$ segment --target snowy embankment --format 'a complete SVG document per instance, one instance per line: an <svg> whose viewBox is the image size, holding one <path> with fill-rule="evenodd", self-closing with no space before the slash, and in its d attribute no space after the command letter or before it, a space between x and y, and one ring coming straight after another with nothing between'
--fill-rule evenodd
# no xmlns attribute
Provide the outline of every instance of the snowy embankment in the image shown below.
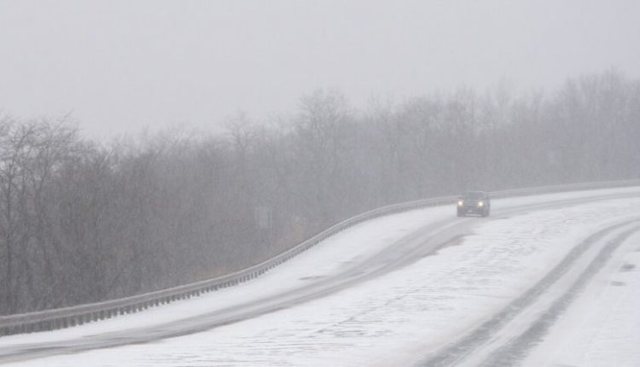
<svg viewBox="0 0 640 367"><path fill-rule="evenodd" d="M475 234L466 237L459 245L442 249L435 255L422 258L406 267L334 294L283 310L201 333L150 343L21 362L20 365L65 366L72 365L115 366L127 365L242 366L252 365L277 366L328 365L351 366L373 365L378 366L411 364L481 323L539 280L578 243L595 230L640 213L640 199L615 199L561 208L534 210L509 217L500 215L501 208L512 208L538 202L595 196L608 193L637 193L639 189L617 189L495 200L493 219L460 219L473 225ZM413 211L382 218L358 225L327 240L279 268L254 281L191 300L112 320L59 331L1 338L0 348L18 348L27 343L63 342L96 334L161 324L262 298L271 294L301 287L309 282L341 272L344 268L369 258L425 224L453 216L453 207L440 207Z"/></svg>

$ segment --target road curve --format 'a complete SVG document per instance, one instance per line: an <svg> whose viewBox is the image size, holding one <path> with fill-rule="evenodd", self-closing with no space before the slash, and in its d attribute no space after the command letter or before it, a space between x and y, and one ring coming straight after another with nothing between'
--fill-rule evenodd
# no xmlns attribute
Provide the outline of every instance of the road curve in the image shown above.
<svg viewBox="0 0 640 367"><path fill-rule="evenodd" d="M495 220L535 210L563 207L601 200L615 199L636 196L637 193L610 193L572 199L559 199L540 203L507 208L494 208L493 217L478 220L474 218L456 218L453 214L453 207L451 217L443 218L436 222L426 224L418 230L391 244L378 254L348 268L332 277L317 280L305 287L295 289L199 316L155 326L108 333L59 342L14 345L0 348L0 363L12 362L61 354L75 353L93 349L106 348L137 343L143 343L165 338L196 333L291 307L347 288L359 283L376 278L394 270L408 265L420 258L434 253L446 246L457 243L461 238L470 233L475 224L487 220Z"/></svg>

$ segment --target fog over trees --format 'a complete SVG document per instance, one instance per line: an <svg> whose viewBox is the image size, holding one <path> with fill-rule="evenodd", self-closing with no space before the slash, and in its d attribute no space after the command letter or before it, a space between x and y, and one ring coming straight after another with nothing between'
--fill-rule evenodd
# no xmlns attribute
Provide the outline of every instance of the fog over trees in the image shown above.
<svg viewBox="0 0 640 367"><path fill-rule="evenodd" d="M495 190L515 187L640 177L640 80L631 80L613 71L570 79L558 91L516 94L505 87L484 94L470 89L411 99L399 104L372 103L367 109L355 110L339 92L318 90L301 98L298 110L270 125L253 122L241 114L230 120L226 136L197 136L167 132L150 138L103 145L80 138L75 128L64 121L19 119L9 116L0 117L0 314L18 313L105 300L164 288L221 275L258 263L296 244L336 222L363 211L386 204L474 189Z"/></svg>

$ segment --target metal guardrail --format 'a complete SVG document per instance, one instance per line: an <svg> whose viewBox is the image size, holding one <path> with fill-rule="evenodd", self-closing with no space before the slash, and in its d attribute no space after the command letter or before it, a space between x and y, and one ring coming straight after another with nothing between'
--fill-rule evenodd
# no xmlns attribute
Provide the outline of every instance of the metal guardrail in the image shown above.
<svg viewBox="0 0 640 367"><path fill-rule="evenodd" d="M137 312L179 300L188 299L209 292L239 284L255 278L298 255L327 238L345 229L365 221L383 216L414 209L453 203L457 196L444 196L440 197L407 202L385 206L362 213L336 224L296 246L266 261L243 270L224 276L166 289L108 301L14 315L0 316L0 336L60 329ZM631 180L559 185L498 191L491 194L496 198L521 196L568 191L590 190L604 188L639 186L640 180Z"/></svg>

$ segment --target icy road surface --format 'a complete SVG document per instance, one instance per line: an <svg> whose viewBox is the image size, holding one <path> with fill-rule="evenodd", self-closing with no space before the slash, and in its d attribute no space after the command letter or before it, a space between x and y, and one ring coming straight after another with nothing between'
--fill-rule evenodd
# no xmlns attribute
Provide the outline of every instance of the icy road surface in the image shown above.
<svg viewBox="0 0 640 367"><path fill-rule="evenodd" d="M454 207L429 208L377 219L340 233L265 276L237 287L134 315L60 331L0 338L0 355L47 346L68 345L114 332L138 334L151 327L156 331L177 320L205 314L297 289L307 289L337 276L358 280L329 283L332 289L287 303L282 309L269 309L237 322L194 334L144 343L16 362L20 366L358 366L425 365L431 361L442 363L476 365L495 360L507 351L519 356L516 362L532 365L563 363L581 365L638 365L638 319L638 276L637 265L638 236L623 239L621 235L634 229L631 219L640 217L640 192L637 188L556 194L494 201L494 217L461 219L453 218ZM443 239L445 247L428 251L398 245L426 228L425 224L458 228ZM530 337L527 331L554 302L568 294L568 308L549 319L558 320L544 329L548 332ZM504 312L506 320L477 339L465 340L465 336ZM517 312L505 312L506 307L539 284L541 295L533 293ZM601 249L617 239L624 243L614 247L602 266L591 271L590 265L601 256ZM372 261L393 249L408 252L408 258L381 257L386 261ZM568 332L576 342L560 352L554 339L565 340ZM526 346L510 343L526 335ZM573 286L582 278L589 280L582 288ZM547 282L543 282L553 269L561 269ZM596 353L598 358L584 358L585 351ZM605 301L609 295L617 300L614 306ZM365 278L349 269L364 269ZM590 315L595 324L587 323L582 315ZM610 345L594 350L591 344ZM625 272L611 271L615 264ZM608 317L599 314L607 306ZM371 262L371 267L354 266ZM585 243L584 250L574 251ZM606 281L615 276L624 278Z"/></svg>

